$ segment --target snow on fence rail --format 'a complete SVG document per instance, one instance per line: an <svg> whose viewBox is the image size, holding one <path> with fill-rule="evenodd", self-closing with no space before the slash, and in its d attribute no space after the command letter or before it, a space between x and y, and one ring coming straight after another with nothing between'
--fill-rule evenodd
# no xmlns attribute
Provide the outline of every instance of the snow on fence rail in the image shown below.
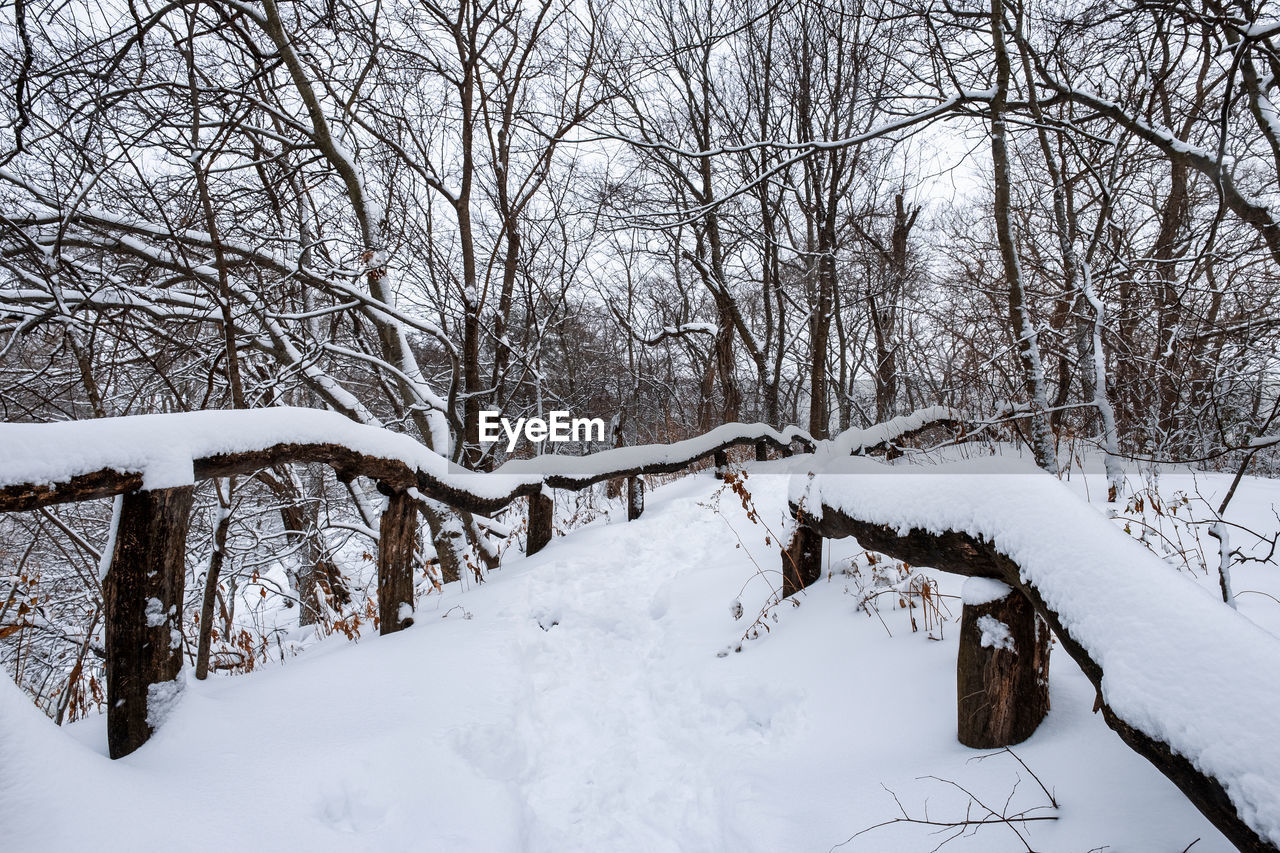
<svg viewBox="0 0 1280 853"><path fill-rule="evenodd" d="M991 459L906 472L865 459L843 457L829 460L818 474L794 480L791 502L801 522L783 566L803 584L817 579L795 569L821 559L821 537L855 537L862 546L913 563L969 576L1000 580L1025 596L1099 691L1097 709L1126 743L1169 777L1225 836L1243 851L1276 851L1280 845L1280 741L1273 732L1280 703L1280 641L1183 577L1047 474L1021 464L993 474Z"/></svg>
<svg viewBox="0 0 1280 853"><path fill-rule="evenodd" d="M414 487L425 496L464 510L487 514L496 512L518 498L538 495L544 487L576 490L609 479L655 473L671 473L733 447L760 443L785 450L795 441L812 448L814 441L797 426L777 430L762 424L726 424L703 435L676 443L616 448L580 457L548 455L508 462L491 473L470 472L457 467L408 436L354 422L333 411L280 407L263 409L206 411L39 424L0 424L0 511L23 511L59 503L114 496L141 489L153 490L185 486L204 479L248 473L277 464L314 462L332 465L341 477L367 476L400 491Z"/></svg>

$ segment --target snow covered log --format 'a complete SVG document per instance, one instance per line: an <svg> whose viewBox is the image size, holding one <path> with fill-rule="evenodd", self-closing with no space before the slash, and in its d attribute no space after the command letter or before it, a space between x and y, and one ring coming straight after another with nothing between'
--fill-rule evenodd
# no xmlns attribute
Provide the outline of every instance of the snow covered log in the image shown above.
<svg viewBox="0 0 1280 853"><path fill-rule="evenodd" d="M812 478L796 478L790 502L806 507L805 525L823 537L855 536L861 546L919 565L970 576L998 579L1024 594L1098 691L1097 707L1110 727L1131 747L1167 776L1234 845L1245 851L1276 851L1280 842L1280 741L1273 736L1275 710L1280 707L1280 641L1203 590L1127 535L1055 479L1028 464L991 460L906 470L855 457L832 460Z"/></svg>
<svg viewBox="0 0 1280 853"><path fill-rule="evenodd" d="M865 455L884 454L891 459L902 454L899 445L935 428L944 428L962 434L973 431L973 426L965 413L958 409L944 406L933 406L920 409L865 428L850 429L833 439L837 452L847 455Z"/></svg>
<svg viewBox="0 0 1280 853"><path fill-rule="evenodd" d="M181 623L185 577L185 549L194 489L188 486L162 490L130 492L119 498L109 565L103 581L107 696L107 735L110 758L116 759L134 752L148 740L182 688L181 672L183 661Z"/></svg>
<svg viewBox="0 0 1280 853"><path fill-rule="evenodd" d="M108 497L142 488L156 489L188 485L204 479L250 473L284 463L320 463L332 466L343 480L365 475L398 490L415 486L422 495L472 513L493 514L520 497L529 497L546 487L577 490L605 480L642 474L672 473L733 447L763 442L786 451L794 441L812 449L814 441L796 426L777 430L763 424L727 424L694 438L670 444L620 447L581 457L550 455L509 461L490 474L463 470L406 435L355 422L335 412L287 407L262 409L205 411L38 424L0 424L0 511L24 511L60 503Z"/></svg>
<svg viewBox="0 0 1280 853"><path fill-rule="evenodd" d="M1049 682L1050 638L1048 625L1022 593L999 581L972 577L965 584L957 663L957 738L963 745L980 749L995 749L1020 743L1032 735L1049 710Z"/></svg>
<svg viewBox="0 0 1280 853"><path fill-rule="evenodd" d="M406 491L392 491L388 498L388 505L381 515L378 548L378 590L380 634L385 635L399 631L413 624L414 598L414 569L418 538L418 504Z"/></svg>

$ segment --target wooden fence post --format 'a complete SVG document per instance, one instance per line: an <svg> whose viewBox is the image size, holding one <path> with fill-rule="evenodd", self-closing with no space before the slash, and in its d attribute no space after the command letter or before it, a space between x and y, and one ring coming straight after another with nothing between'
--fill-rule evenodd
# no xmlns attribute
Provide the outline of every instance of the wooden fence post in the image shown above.
<svg viewBox="0 0 1280 853"><path fill-rule="evenodd" d="M545 488L544 491L529 498L529 507L526 556L531 556L544 548L551 541L553 533L554 507L554 500Z"/></svg>
<svg viewBox="0 0 1280 853"><path fill-rule="evenodd" d="M804 525L798 516L795 531L790 542L782 551L783 597L788 597L819 580L822 573L821 563L823 547L823 538L819 533Z"/></svg>
<svg viewBox="0 0 1280 853"><path fill-rule="evenodd" d="M645 482L639 475L628 478L627 497L627 521L633 521L641 517L644 510L645 492Z"/></svg>
<svg viewBox="0 0 1280 853"><path fill-rule="evenodd" d="M957 663L957 728L959 741L966 746L982 749L995 749L1019 743L1029 738L1049 711L1048 671L1050 648L1050 633L1047 623L1036 613L1032 604L1020 591L1010 589L1006 594L981 603L965 603L963 607ZM996 581L982 581L984 585L996 584L1008 588Z"/></svg>
<svg viewBox="0 0 1280 853"><path fill-rule="evenodd" d="M194 488L187 486L168 489L134 491L122 495L110 567L103 581L107 695L107 733L110 758L115 759L130 754L148 740L183 687L180 677L183 662L181 624L185 578L185 549Z"/></svg>
<svg viewBox="0 0 1280 853"><path fill-rule="evenodd" d="M760 441L755 443L755 461L760 462L768 461L769 457L769 450L768 445L765 441Z"/></svg>
<svg viewBox="0 0 1280 853"><path fill-rule="evenodd" d="M714 464L714 472L715 478L723 480L728 466L728 459L726 450L715 451L713 458Z"/></svg>
<svg viewBox="0 0 1280 853"><path fill-rule="evenodd" d="M389 490L388 503L381 517L378 551L378 590L380 634L385 635L402 630L413 624L414 600L414 561L418 536L418 503L404 490Z"/></svg>

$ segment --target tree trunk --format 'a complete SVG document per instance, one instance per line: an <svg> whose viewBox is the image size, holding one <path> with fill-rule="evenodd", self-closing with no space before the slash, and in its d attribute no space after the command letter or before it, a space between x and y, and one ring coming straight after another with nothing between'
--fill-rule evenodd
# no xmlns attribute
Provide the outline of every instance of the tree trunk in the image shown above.
<svg viewBox="0 0 1280 853"><path fill-rule="evenodd" d="M381 635L399 631L413 624L414 596L414 567L418 534L418 509L416 501L406 492L397 490L389 496L388 504L381 517L378 553L378 593Z"/></svg>
<svg viewBox="0 0 1280 853"><path fill-rule="evenodd" d="M1185 383L1185 371L1179 368L1179 342L1177 335L1183 323L1183 308L1178 286L1179 237L1182 233L1188 205L1188 170L1184 164L1173 162L1170 171L1170 190L1161 213L1161 224L1152 259L1156 266L1155 298L1157 322L1156 344L1150 361L1155 375L1152 383L1157 393L1156 405L1158 434L1155 438L1155 445L1175 454L1186 449L1179 440L1177 411L1182 388Z"/></svg>
<svg viewBox="0 0 1280 853"><path fill-rule="evenodd" d="M312 479L314 494L308 495L294 467L289 465L276 465L271 473L259 472L258 477L273 493L279 502L279 511L289 542L297 549L297 570L292 577L299 601L299 626L313 625L322 613L321 598L332 599L341 605L350 602L350 593L324 542L320 524L319 502L324 488L323 468Z"/></svg>
<svg viewBox="0 0 1280 853"><path fill-rule="evenodd" d="M990 133L994 183L994 211L997 239L1008 289L1008 317L1021 368L1023 384L1031 408L1030 425L1030 442L1037 464L1050 473L1057 474L1058 469L1053 439L1046 416L1047 402L1046 384L1036 335L1024 289L1011 218L1011 178L1004 113L1010 82L1010 62L1004 38L1003 0L991 0L991 29L996 69L996 90L990 106L991 124Z"/></svg>
<svg viewBox="0 0 1280 853"><path fill-rule="evenodd" d="M723 480L728 467L728 462L727 451L715 451L713 458L714 464L714 475L716 479Z"/></svg>
<svg viewBox="0 0 1280 853"><path fill-rule="evenodd" d="M965 604L963 608L957 664L957 731L959 741L966 746L982 749L995 749L1023 742L1034 732L1049 710L1048 676L1050 641L1048 626L1021 592L1010 590L1006 596L980 604Z"/></svg>
<svg viewBox="0 0 1280 853"><path fill-rule="evenodd" d="M809 431L816 440L829 438L829 410L827 380L827 354L832 316L832 310L837 284L837 273L835 261L836 241L834 223L823 221L819 228L816 296L810 319L810 398Z"/></svg>
<svg viewBox="0 0 1280 853"><path fill-rule="evenodd" d="M213 619L221 571L225 561L226 545L231 518L231 493L233 486L229 480L226 503L222 504L222 497L220 493L217 519L214 531L213 549L208 570L206 576L200 620L195 677L200 680L206 679L208 673Z"/></svg>
<svg viewBox="0 0 1280 853"><path fill-rule="evenodd" d="M107 733L110 758L115 759L130 754L147 741L181 690L182 646L181 621L185 576L185 546L194 488L187 486L169 489L131 492L123 495L110 567L103 582L106 622Z"/></svg>

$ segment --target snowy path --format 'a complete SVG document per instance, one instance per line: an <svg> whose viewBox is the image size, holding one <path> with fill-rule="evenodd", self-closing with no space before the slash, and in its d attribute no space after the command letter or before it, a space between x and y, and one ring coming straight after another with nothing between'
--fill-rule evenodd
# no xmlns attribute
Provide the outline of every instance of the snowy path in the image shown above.
<svg viewBox="0 0 1280 853"><path fill-rule="evenodd" d="M193 686L164 729L140 752L114 764L104 759L100 719L58 733L6 685L0 697L0 850L201 850L824 851L897 812L884 784L911 810L959 817L968 798L924 775L955 780L981 797L1003 802L1016 783L1015 807L1043 803L1031 779L1005 756L978 762L954 741L954 622L941 643L910 632L905 611L884 612L885 625L857 610L841 579L822 583L797 608L783 607L771 633L726 656L768 593L748 555L773 570L778 553L727 494L720 515L702 505L717 485L704 474L654 492L642 520L582 528L528 560L515 559L483 587L424 601L415 628L391 637L327 642L283 668ZM1160 775L1131 753L1090 712L1093 691L1061 652L1053 667L1053 710L1040 731L1017 752L1058 793L1061 820L1031 828L1038 851L1179 850L1198 837L1197 852L1229 850L1224 841ZM845 851L930 850L940 840L916 826L880 829L840 849ZM764 520L777 529L787 488L780 477L752 476ZM1009 830L997 826L954 842L946 850L1023 850ZM745 620L734 622L729 607L744 587Z"/></svg>

